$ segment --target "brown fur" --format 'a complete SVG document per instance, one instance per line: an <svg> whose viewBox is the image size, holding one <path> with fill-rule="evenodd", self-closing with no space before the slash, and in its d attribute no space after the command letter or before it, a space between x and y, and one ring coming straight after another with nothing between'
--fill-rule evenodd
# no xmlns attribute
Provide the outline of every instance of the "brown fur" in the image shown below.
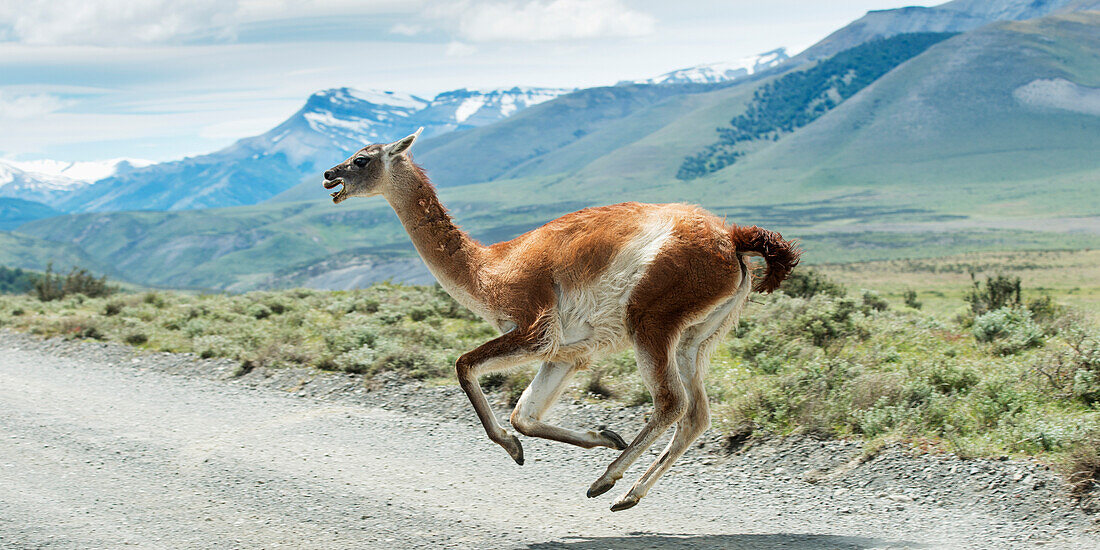
<svg viewBox="0 0 1100 550"><path fill-rule="evenodd" d="M765 259L767 267L764 276L754 284L754 290L769 293L777 289L799 262L801 251L794 241L784 240L779 233L763 229L756 226L742 227L734 225L729 230L736 247L739 251L754 253L761 256Z"/></svg>

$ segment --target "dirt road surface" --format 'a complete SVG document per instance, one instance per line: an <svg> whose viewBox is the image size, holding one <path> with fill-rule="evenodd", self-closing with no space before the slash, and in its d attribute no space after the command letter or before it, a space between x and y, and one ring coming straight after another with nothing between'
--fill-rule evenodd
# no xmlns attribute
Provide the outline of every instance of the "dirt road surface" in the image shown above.
<svg viewBox="0 0 1100 550"><path fill-rule="evenodd" d="M196 362L196 358L95 348L93 344L64 344L62 354L20 335L0 332L0 548L535 548L539 549L668 548L798 549L847 548L1100 548L1100 538L1087 532L1088 519L1067 508L1050 509L1066 521L1050 521L1041 529L975 505L972 510L934 499L884 497L876 491L844 490L779 475L760 474L694 449L637 508L613 514L607 507L646 466L637 464L619 486L599 499L586 499L585 490L615 455L609 449L585 450L524 438L528 463L521 467L485 438L472 416L455 414L453 406L433 418L424 399L440 393L424 391L414 411L387 410L348 399L316 399L281 390L171 373L162 365Z"/></svg>

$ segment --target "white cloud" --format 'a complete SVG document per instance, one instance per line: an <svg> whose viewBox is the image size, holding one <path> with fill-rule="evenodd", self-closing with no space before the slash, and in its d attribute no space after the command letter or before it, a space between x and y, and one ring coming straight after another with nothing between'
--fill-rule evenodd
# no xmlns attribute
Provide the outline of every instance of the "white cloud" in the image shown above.
<svg viewBox="0 0 1100 550"><path fill-rule="evenodd" d="M453 41L448 43L445 50L445 55L452 57L461 57L471 55L477 52L477 47L458 41Z"/></svg>
<svg viewBox="0 0 1100 550"><path fill-rule="evenodd" d="M654 32L656 20L651 15L631 9L619 0L536 0L506 1L493 0L482 2L457 2L439 12L457 18L457 29L460 36L474 42L511 41L541 41L589 38L630 37L646 35Z"/></svg>
<svg viewBox="0 0 1100 550"><path fill-rule="evenodd" d="M34 119L57 111L68 105L66 101L56 96L48 94L13 94L0 91L0 119Z"/></svg>
<svg viewBox="0 0 1100 550"><path fill-rule="evenodd" d="M309 17L340 16L393 11L393 3L380 0L60 0L4 0L0 5L0 29L10 26L10 36L0 38L32 45L68 45L123 46L175 43L194 37L230 40L239 26L245 23ZM413 10L419 2L410 0L407 4L399 4L400 11Z"/></svg>
<svg viewBox="0 0 1100 550"><path fill-rule="evenodd" d="M426 30L422 26L414 24L408 24L400 23L392 26L390 30L391 33L407 36L414 36L422 33Z"/></svg>
<svg viewBox="0 0 1100 550"><path fill-rule="evenodd" d="M199 137L210 140L235 140L245 136L257 135L269 130L282 121L276 117L259 117L255 118L237 119L219 122L202 127L198 132Z"/></svg>
<svg viewBox="0 0 1100 550"><path fill-rule="evenodd" d="M8 0L0 10L0 21L9 24L16 39L26 44L41 45L73 44L98 45L148 44L172 41L196 32L225 32L237 9L236 2L219 0L191 0L184 2L173 0L53 0L49 1L27 0Z"/></svg>

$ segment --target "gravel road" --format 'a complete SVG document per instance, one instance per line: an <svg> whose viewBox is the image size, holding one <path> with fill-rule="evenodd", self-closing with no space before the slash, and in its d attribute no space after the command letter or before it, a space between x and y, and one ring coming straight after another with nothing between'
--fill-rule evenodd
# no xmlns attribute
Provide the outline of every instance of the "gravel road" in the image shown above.
<svg viewBox="0 0 1100 550"><path fill-rule="evenodd" d="M1040 465L1010 461L970 461L889 450L864 464L854 443L788 439L727 456L716 438L689 453L637 508L612 514L607 507L649 463L644 458L611 493L590 501L584 491L615 455L608 449L586 450L525 438L527 464L521 467L485 438L468 405L456 390L389 380L367 387L355 376L298 370L239 373L233 364L181 355L138 352L120 345L51 341L0 331L0 548L412 548L528 548L545 549L664 548L803 549L836 548L1100 548L1094 520L1065 498L1056 476ZM644 411L566 402L559 419L566 424L604 421L633 434Z"/></svg>

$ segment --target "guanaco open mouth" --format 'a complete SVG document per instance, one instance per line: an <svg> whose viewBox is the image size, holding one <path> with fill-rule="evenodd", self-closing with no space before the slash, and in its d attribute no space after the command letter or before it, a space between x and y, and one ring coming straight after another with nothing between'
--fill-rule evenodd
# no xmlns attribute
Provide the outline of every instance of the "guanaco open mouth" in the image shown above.
<svg viewBox="0 0 1100 550"><path fill-rule="evenodd" d="M330 194L334 203L337 204L348 198L346 191L346 186ZM327 189L331 189L346 182L341 178L337 178L332 180L327 180L323 182L323 186Z"/></svg>

